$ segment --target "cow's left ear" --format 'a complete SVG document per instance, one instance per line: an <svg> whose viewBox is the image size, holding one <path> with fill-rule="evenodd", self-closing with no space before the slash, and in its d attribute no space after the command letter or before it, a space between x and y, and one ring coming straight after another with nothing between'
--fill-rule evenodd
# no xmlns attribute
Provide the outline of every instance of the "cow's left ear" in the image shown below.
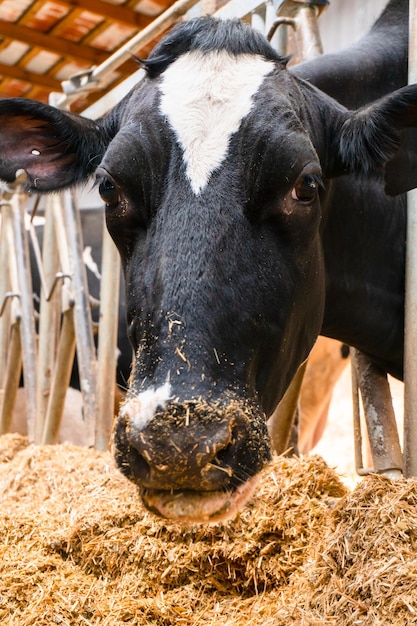
<svg viewBox="0 0 417 626"><path fill-rule="evenodd" d="M12 98L0 100L0 178L8 182L14 181L17 170L24 169L28 176L28 189L43 192L61 189L74 185L88 178L100 162L105 149L100 123L52 107L45 104L27 99Z"/></svg>
<svg viewBox="0 0 417 626"><path fill-rule="evenodd" d="M349 112L336 133L338 161L344 172L361 172L365 174L376 167L385 167L386 192L392 196L417 186L417 171L411 165L416 162L417 152L417 145L413 142L411 137L415 138L415 132L407 130L417 126L417 85L410 85L396 91L354 112ZM401 179L400 181L398 166L401 162Z"/></svg>

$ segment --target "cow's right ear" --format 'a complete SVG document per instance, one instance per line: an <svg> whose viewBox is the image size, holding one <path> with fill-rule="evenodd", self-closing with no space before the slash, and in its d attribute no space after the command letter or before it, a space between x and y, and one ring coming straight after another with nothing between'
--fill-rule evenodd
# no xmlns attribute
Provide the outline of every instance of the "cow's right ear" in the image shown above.
<svg viewBox="0 0 417 626"><path fill-rule="evenodd" d="M62 111L45 104L27 99L11 98L0 100L0 178L8 182L13 182L17 170L24 169L28 177L27 188L34 191L43 192L58 190L77 184L88 178L100 162L105 150L104 137L101 127L101 122L96 122L68 112Z"/></svg>
<svg viewBox="0 0 417 626"><path fill-rule="evenodd" d="M348 112L335 133L334 140L338 146L333 146L332 153L338 155L335 161L337 173L368 172L378 167L385 169L386 190L388 194L395 195L417 186L417 171L411 166L416 163L417 146L414 142L416 134L412 129L417 126L417 85L408 85L354 112ZM401 162L401 172L397 169Z"/></svg>

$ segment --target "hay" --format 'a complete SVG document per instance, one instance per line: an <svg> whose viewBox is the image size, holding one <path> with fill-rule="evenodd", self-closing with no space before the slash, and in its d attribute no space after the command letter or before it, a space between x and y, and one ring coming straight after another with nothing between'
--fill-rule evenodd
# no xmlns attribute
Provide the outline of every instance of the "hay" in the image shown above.
<svg viewBox="0 0 417 626"><path fill-rule="evenodd" d="M69 445L43 447L27 446L24 439L12 434L0 438L0 489L3 497L0 515L0 623L9 626L92 625L115 626L130 624L169 626L259 626L296 624L300 626L364 624L417 624L417 559L413 554L417 539L417 484L403 481L393 484L381 477L366 478L351 494L318 456L299 460L277 458L265 472L256 497L236 521L204 527L194 526L182 527L156 519L141 507L136 489L117 471L110 455Z"/></svg>
<svg viewBox="0 0 417 626"><path fill-rule="evenodd" d="M417 482L402 480L394 483L382 476L371 476L361 482L352 493L337 504L332 516L332 525L328 527L317 547L316 554L303 570L302 576L294 584L299 586L300 593L308 600L305 607L317 615L325 615L334 619L337 624L360 624L364 626L408 625L417 623Z"/></svg>

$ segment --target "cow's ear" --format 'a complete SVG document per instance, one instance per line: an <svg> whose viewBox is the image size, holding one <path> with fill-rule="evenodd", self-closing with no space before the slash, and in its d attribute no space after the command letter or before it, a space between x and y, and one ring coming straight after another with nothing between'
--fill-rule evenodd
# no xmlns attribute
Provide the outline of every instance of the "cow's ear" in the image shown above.
<svg viewBox="0 0 417 626"><path fill-rule="evenodd" d="M14 180L17 169L24 169L28 176L28 189L43 192L61 189L74 185L88 178L100 162L104 149L103 134L98 123L35 101L17 98L0 100L0 179L10 182Z"/></svg>
<svg viewBox="0 0 417 626"><path fill-rule="evenodd" d="M349 113L336 133L338 149L339 162L345 172L361 172L366 173L377 167L385 167L386 191L392 196L417 186L417 170L412 169L417 157L417 145L413 141L416 136L415 132L407 130L417 126L417 85L410 85L394 92L354 112Z"/></svg>

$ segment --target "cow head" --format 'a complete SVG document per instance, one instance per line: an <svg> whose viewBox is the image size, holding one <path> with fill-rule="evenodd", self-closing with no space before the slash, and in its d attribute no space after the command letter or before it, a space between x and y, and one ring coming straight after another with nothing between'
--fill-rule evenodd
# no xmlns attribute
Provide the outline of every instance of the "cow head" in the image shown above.
<svg viewBox="0 0 417 626"><path fill-rule="evenodd" d="M135 357L128 396L114 428L115 457L122 472L140 486L144 503L159 514L177 520L212 521L231 516L252 491L256 476L271 456L265 421L276 406L301 362L306 358L321 328L326 280L319 232L329 201L330 179L345 172L384 165L396 150L400 130L416 122L417 87L407 88L353 114L319 91L288 73L282 60L260 35L238 22L202 18L178 25L156 48L145 64L147 76L108 116L95 122L27 100L7 100L0 102L0 177L11 181L19 167L26 170L31 190L50 191L72 185L95 174L106 209L107 226L120 252L126 280L129 331Z"/></svg>

